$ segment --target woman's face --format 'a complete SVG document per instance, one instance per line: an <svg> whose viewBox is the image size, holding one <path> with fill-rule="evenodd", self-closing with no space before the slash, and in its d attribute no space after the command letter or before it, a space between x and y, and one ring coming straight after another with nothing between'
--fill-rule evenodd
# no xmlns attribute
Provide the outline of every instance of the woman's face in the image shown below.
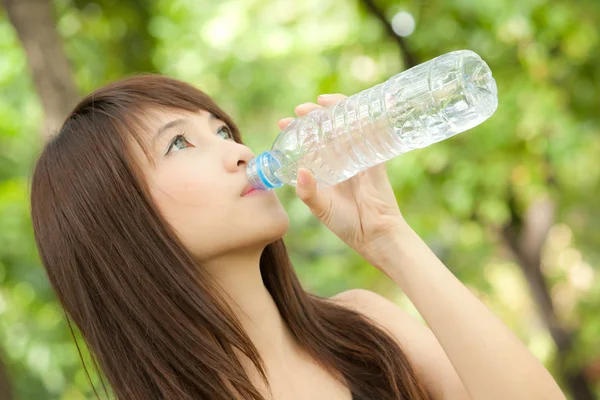
<svg viewBox="0 0 600 400"><path fill-rule="evenodd" d="M145 137L155 165L151 165L141 154L141 149L137 148L137 154L154 201L163 216L198 261L207 261L236 250L243 251L266 245L280 238L289 229L289 219L273 190L256 192L247 196L241 196L248 184L245 172L246 165L255 156L249 148L234 141L229 126L206 111L202 110L196 113L182 112L157 112L151 128Z"/></svg>

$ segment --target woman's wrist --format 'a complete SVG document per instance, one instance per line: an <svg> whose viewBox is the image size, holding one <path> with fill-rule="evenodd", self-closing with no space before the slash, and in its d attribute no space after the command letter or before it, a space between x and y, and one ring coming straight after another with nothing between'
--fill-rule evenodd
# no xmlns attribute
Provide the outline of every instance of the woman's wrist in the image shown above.
<svg viewBox="0 0 600 400"><path fill-rule="evenodd" d="M409 246L415 235L418 235L404 220L397 224L393 231L386 235L380 237L369 244L368 249L362 252L365 260L378 269L385 273L385 269L390 267L395 264Z"/></svg>

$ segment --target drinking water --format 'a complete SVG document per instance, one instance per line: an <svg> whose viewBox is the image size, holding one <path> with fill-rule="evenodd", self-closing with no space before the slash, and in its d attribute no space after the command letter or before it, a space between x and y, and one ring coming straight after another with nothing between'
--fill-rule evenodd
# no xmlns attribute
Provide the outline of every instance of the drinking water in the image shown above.
<svg viewBox="0 0 600 400"><path fill-rule="evenodd" d="M276 138L270 151L263 152L249 162L246 169L246 176L254 188L264 190L280 187L285 183L295 187L298 167L308 168L315 176L318 187L337 184L350 178L360 172L409 151L425 147L477 126L491 116L497 108L497 87L488 65L475 53L469 50L460 50L445 54L396 75L384 82L345 99L331 106L316 109L301 117L294 119Z"/></svg>

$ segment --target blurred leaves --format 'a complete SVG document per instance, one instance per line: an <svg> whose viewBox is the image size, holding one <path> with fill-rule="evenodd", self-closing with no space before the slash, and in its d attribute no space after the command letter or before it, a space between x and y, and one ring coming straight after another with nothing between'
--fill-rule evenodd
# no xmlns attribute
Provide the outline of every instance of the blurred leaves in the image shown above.
<svg viewBox="0 0 600 400"><path fill-rule="evenodd" d="M506 323L554 373L555 347L540 319L523 277L498 232L510 219L509 188L513 193L516 208L522 212L539 197L549 196L557 202L556 221L543 248L542 267L562 322L579 327L571 363L585 367L599 389L600 327L597 316L600 305L600 204L597 199L600 189L600 126L598 118L600 82L600 2L590 0L574 3L540 0L473 2L467 0L406 2L377 1L389 21L400 10L413 14L417 29L405 39L420 63L454 49L472 49L488 62L499 87L499 106L494 116L477 128L432 146L388 161L388 169L400 206L407 220L454 273ZM82 95L120 77L139 72L158 72L190 82L207 92L238 122L246 142L256 153L269 148L278 131L277 119L293 115L294 107L323 93L353 94L388 79L405 68L396 43L389 39L380 23L358 2L263 0L233 0L218 2L194 0L55 0L56 23ZM0 12L0 261L0 338L19 399L82 399L92 397L62 312L48 285L38 259L28 213L28 178L41 144L36 134L43 113L27 70L25 55L5 15ZM289 186L277 190L293 224L285 239L301 279L308 290L327 296L352 287L364 287L384 293L415 314L411 304L398 289L315 220Z"/></svg>

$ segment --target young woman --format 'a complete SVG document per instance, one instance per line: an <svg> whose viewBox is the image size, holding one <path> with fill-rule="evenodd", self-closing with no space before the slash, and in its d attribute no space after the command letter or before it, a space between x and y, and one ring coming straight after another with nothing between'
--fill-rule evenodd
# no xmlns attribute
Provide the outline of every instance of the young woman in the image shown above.
<svg viewBox="0 0 600 400"><path fill-rule="evenodd" d="M273 191L249 192L244 168L255 155L243 144L237 126L205 93L181 81L151 74L123 79L95 91L78 104L59 131L44 147L32 176L31 207L36 242L45 269L68 318L75 322L91 351L96 369L104 375L117 399L303 400L482 399L565 399L551 376L525 346L447 270L402 218L383 163L333 187L317 190L314 176L306 168L299 171L296 193L317 217L376 268L381 270L403 289L429 324L424 326L384 297L360 288L326 298L303 291L281 239L289 227L289 219ZM295 108L299 117L319 106L335 103L344 97L336 94ZM290 118L278 122L282 130Z"/></svg>

